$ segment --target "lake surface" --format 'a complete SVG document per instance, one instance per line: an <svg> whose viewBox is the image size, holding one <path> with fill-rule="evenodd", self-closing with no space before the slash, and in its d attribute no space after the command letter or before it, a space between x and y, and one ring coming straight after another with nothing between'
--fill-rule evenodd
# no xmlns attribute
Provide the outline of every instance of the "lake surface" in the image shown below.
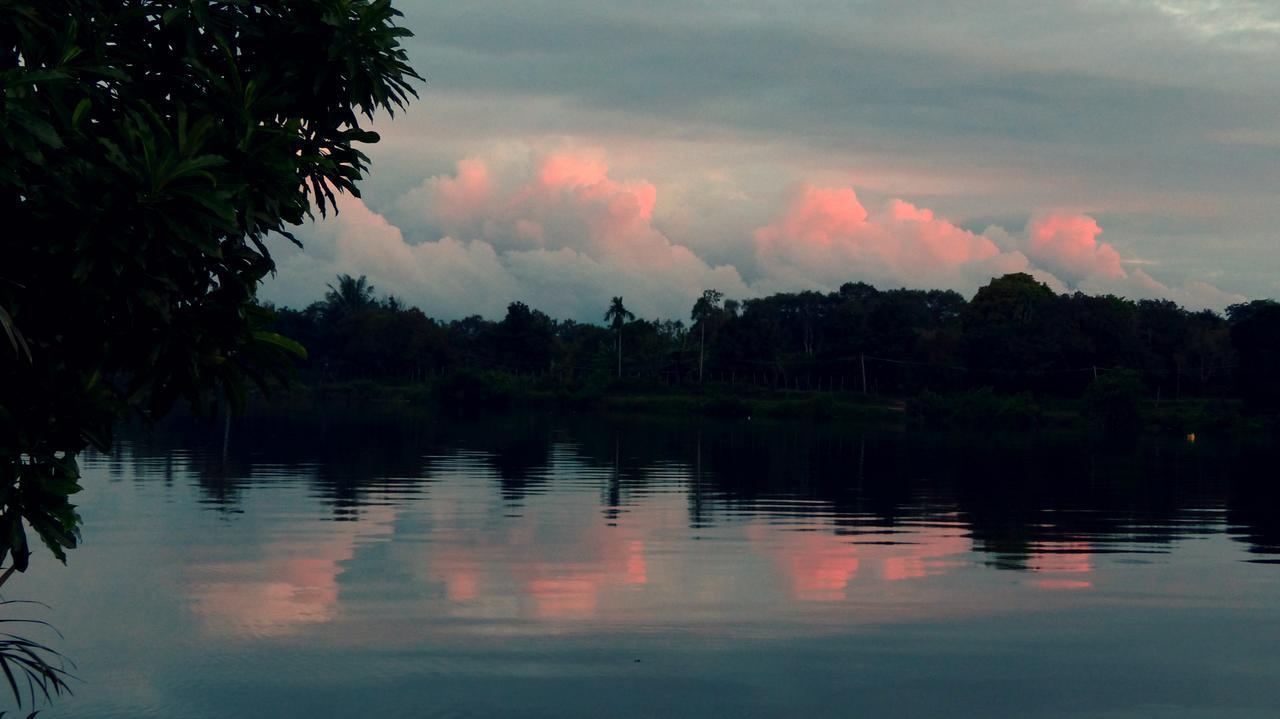
<svg viewBox="0 0 1280 719"><path fill-rule="evenodd" d="M14 576L4 595L49 604L12 611L53 622L66 638L44 636L78 663L75 697L59 699L42 717L845 717L1272 717L1280 715L1280 499L1275 448L1263 444L1146 440L1115 446L1081 437L922 434L794 422L702 422L533 414L465 418L328 406L312 410L259 412L234 423L224 459L221 428L177 421L84 460L84 543L62 568L41 549L27 575Z"/></svg>

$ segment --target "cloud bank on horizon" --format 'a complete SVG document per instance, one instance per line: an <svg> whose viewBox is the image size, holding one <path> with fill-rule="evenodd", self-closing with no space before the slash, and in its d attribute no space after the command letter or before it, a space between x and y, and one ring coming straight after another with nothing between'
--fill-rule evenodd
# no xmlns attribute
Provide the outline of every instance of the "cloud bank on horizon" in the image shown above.
<svg viewBox="0 0 1280 719"><path fill-rule="evenodd" d="M695 295L712 286L738 298L865 280L881 286L948 287L970 293L994 274L1027 270L1058 289L1158 297L1216 310L1245 297L1279 296L1280 74L1257 71L1280 64L1280 8L1253 0L1108 0L1045 4L924 0L918 3L739 0L694 5L664 0L642 6L611 0L470 1L395 0L415 36L408 46L412 61L429 79L420 101L394 120L377 119L383 142L369 149L375 165L360 201L344 199L342 215L302 230L305 252L281 247L278 276L263 289L266 298L294 305L313 302L336 273L368 274L374 284L442 317L501 314L508 302L519 299L558 315L596 321L607 298L620 293L645 316L683 317Z"/></svg>
<svg viewBox="0 0 1280 719"><path fill-rule="evenodd" d="M340 213L309 228L303 250L281 245L276 251L279 278L267 287L265 298L294 306L308 305L337 273L369 276L378 288L446 320L473 314L500 317L509 301L520 300L560 317L594 321L612 296L620 294L645 317L681 318L704 289L717 288L733 298L750 298L774 292L807 289L831 291L848 281L867 281L882 287L947 288L970 294L991 277L1011 272L1029 272L1059 291L1079 290L1138 298L1169 298L1193 308L1219 308L1244 299L1201 281L1169 287L1140 269L1127 270L1118 250L1100 239L1101 227L1088 215L1057 213L1034 217L1019 235L993 226L977 234L899 198L868 211L853 188L804 184L742 243L738 261L713 264L654 225L659 193L653 182L613 178L601 153L529 154L523 163L496 164L475 156L458 162L454 174L430 177L404 194L382 215L352 196L339 199Z"/></svg>

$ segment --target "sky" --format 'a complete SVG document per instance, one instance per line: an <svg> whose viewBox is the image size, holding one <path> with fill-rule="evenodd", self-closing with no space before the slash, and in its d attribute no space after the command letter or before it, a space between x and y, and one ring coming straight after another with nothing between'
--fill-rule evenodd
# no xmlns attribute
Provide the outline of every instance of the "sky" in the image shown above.
<svg viewBox="0 0 1280 719"><path fill-rule="evenodd" d="M1197 310L1280 294L1280 72L1280 3L1245 0L990 0L654 2L398 0L412 64L426 79L408 110L373 123L383 141L366 149L374 163L359 198L343 198L339 215L301 229L302 251L276 243L277 272L261 293L278 304L302 307L319 298L337 273L367 276L376 287L445 320L476 314L497 318L517 299L560 318L598 322L614 294L642 318L683 318L704 288L741 300L780 291L834 290L847 281L867 281L879 287L950 288L969 296L993 276L1025 270L1057 290L1168 298Z"/></svg>

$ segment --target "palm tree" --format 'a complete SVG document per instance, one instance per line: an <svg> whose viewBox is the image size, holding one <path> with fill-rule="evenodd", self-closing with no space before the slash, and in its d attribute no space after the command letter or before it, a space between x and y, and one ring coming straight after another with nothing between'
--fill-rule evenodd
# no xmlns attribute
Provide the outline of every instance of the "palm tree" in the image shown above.
<svg viewBox="0 0 1280 719"><path fill-rule="evenodd" d="M702 295L695 303L692 310L691 318L700 328L699 372L698 381L702 383L705 351L706 324L721 311L720 302L723 297L723 293L713 289L704 290Z"/></svg>
<svg viewBox="0 0 1280 719"><path fill-rule="evenodd" d="M339 274L337 278L337 286L331 284L326 286L330 289L325 296L325 304L327 310L344 314L367 309L377 304L374 286L368 282L367 277L362 274L358 279L346 274Z"/></svg>
<svg viewBox="0 0 1280 719"><path fill-rule="evenodd" d="M622 347L622 330L626 320L635 320L635 315L624 307L622 296L616 296L612 298L610 306L603 317L606 322L611 322L611 326L617 333L616 341L617 355L617 377L621 379Z"/></svg>

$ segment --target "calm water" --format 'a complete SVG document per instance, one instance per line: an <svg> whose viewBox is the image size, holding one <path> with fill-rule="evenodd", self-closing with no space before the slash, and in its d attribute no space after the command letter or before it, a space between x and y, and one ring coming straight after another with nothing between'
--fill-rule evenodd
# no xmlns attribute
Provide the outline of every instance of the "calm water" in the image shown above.
<svg viewBox="0 0 1280 719"><path fill-rule="evenodd" d="M981 717L1272 717L1280 715L1280 531L1275 449L1262 445L1152 441L1117 449L1074 438L920 435L790 423L617 420L567 415L448 418L335 408L254 416L236 423L225 462L220 429L179 423L123 443L116 454L85 459L84 544L63 568L41 553L33 570L6 585L6 596L47 602L22 613L56 623L66 638L53 641L79 664L76 696L59 701L41 717L353 717L747 717L850 716Z"/></svg>

